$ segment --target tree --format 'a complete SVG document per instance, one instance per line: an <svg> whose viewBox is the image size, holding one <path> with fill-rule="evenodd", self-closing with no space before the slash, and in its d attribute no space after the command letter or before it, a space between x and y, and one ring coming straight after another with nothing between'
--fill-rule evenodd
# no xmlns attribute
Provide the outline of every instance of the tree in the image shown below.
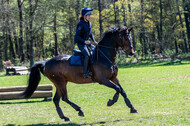
<svg viewBox="0 0 190 126"><path fill-rule="evenodd" d="M130 27L133 27L132 15L132 11L131 4L132 0L128 0L128 7L130 15L130 20L129 18L130 22ZM132 35L133 45L134 51L136 49L136 45L135 38L134 30L132 30Z"/></svg>
<svg viewBox="0 0 190 126"><path fill-rule="evenodd" d="M3 23L2 27L3 26L2 30L3 34L2 32L3 36L2 34L3 44L4 56L4 60L7 61L8 59L8 43L7 39L8 41L7 37L7 33L6 20L5 16L7 12L6 9L4 1L2 0L2 7L4 11L2 14L2 22L3 20L2 25Z"/></svg>
<svg viewBox="0 0 190 126"><path fill-rule="evenodd" d="M176 15L175 15L172 13L170 14L169 15L171 19L170 20L171 27L172 33L171 31L171 36L173 36L172 39L174 42L175 49L175 53L178 54L178 52L179 54L177 41L175 33L175 29L176 25L175 27L176 19ZM168 3L169 7L168 5L170 12L172 12L175 10L172 8L171 2L172 1L168 0Z"/></svg>
<svg viewBox="0 0 190 126"><path fill-rule="evenodd" d="M188 40L189 48L190 50L190 2L187 0L183 0L184 16L185 16L186 27Z"/></svg>
<svg viewBox="0 0 190 126"><path fill-rule="evenodd" d="M177 9L180 22L181 26L182 29L184 29L183 20L182 19L181 12L180 12L178 0L176 0L177 5ZM184 30L183 30L182 31L182 35L184 40L184 44L185 50L183 51L188 52L188 50L186 38Z"/></svg>
<svg viewBox="0 0 190 126"><path fill-rule="evenodd" d="M10 23L10 17L8 12L10 12L9 7L9 0L7 0L6 7L7 12L6 13L6 20L7 32L7 36L9 41L9 45L10 57L14 58L15 59L16 58L15 53L13 46L13 43L11 33L11 29L9 21Z"/></svg>
<svg viewBox="0 0 190 126"><path fill-rule="evenodd" d="M144 55L146 59L147 52L147 48L145 34L145 25L144 27L145 24L144 19L145 21L144 12L144 0L141 0L141 16L140 20L141 26L140 37L139 35L140 42L142 46L142 58Z"/></svg>
<svg viewBox="0 0 190 126"><path fill-rule="evenodd" d="M113 2L114 6L114 10L115 20L114 19L115 23L115 24L119 24L119 18L118 20L119 14L119 10L117 4L116 6L116 2L119 0L114 0L114 4Z"/></svg>
<svg viewBox="0 0 190 126"><path fill-rule="evenodd" d="M32 0L29 0L29 11L30 9L29 14L29 32L30 36L29 34L30 38L29 36L30 40L29 38L30 44L30 65L31 67L34 63L34 58L33 60L34 55L33 52L34 54L33 45L33 39L34 41L33 32L33 16L38 5L38 0L35 0L35 5L33 9Z"/></svg>
<svg viewBox="0 0 190 126"><path fill-rule="evenodd" d="M99 23L100 27L99 25L100 34L100 38L102 38L103 29L102 22L102 12L101 14L102 10L102 5L101 7L102 3L101 5L101 0L98 0L98 4L99 16Z"/></svg>
<svg viewBox="0 0 190 126"><path fill-rule="evenodd" d="M164 51L163 53L164 49L163 51L163 11L162 0L160 0L160 5L159 3L160 11L160 24L158 28L157 27L158 33L159 44L160 50L160 52L163 56Z"/></svg>
<svg viewBox="0 0 190 126"><path fill-rule="evenodd" d="M22 2L21 0L17 0L19 12L19 20L20 18L19 24L20 28L19 26L19 45L20 49L19 47L20 53L19 52L20 62L25 62L25 56L24 49L23 34L23 11L22 13L23 9L22 11L23 7L23 2L25 1Z"/></svg>
<svg viewBox="0 0 190 126"><path fill-rule="evenodd" d="M94 9L91 21L93 26L92 31L96 40L100 40L104 31L105 31L111 26L118 24L123 24L134 29L131 33L133 38L133 46L136 51L145 58L148 56L152 56L158 53L166 56L168 53L176 53L187 52L187 49L190 49L190 4L189 0L177 0L173 1L169 0L166 1L162 0L99 0L77 0L73 1L63 0L54 0L56 1L48 0L0 0L0 46L0 60L5 60L12 59L12 62L18 63L18 57L22 63L30 61L31 66L35 61L48 58L59 54L72 54L73 47L75 49L74 41L74 37L77 23L81 8L86 7L86 6Z"/></svg>
<svg viewBox="0 0 190 126"><path fill-rule="evenodd" d="M55 47L55 55L56 57L59 53L58 52L58 47L57 34L57 14L56 16L57 11L56 13L57 10L55 8L53 23L54 21L53 30L54 28L54 33Z"/></svg>

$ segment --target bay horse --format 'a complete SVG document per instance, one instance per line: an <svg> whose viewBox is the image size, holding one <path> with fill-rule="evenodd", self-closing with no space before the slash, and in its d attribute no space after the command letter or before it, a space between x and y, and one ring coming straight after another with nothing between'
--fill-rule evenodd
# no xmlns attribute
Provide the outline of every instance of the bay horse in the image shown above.
<svg viewBox="0 0 190 126"><path fill-rule="evenodd" d="M77 111L79 116L84 116L84 114L80 107L76 104L69 100L67 93L67 82L71 82L79 84L91 83L95 81L100 84L106 86L110 88L115 89L116 93L114 94L113 99L108 101L107 106L112 106L118 99L120 94L122 95L126 104L130 109L130 113L137 113L137 110L133 106L128 98L119 81L117 77L118 71L118 67L116 63L116 57L117 51L119 47L131 54L135 54L131 43L130 31L133 29L128 29L124 26L120 25L115 25L117 26L112 27L107 31L106 31L102 40L96 45L94 53L96 53L94 63L90 65L90 69L93 73L92 77L95 79L89 78L84 78L83 75L84 75L83 66L71 66L69 62L70 55L59 55L54 57L47 61L41 61L34 64L31 68L31 72L29 76L28 85L26 89L22 95L25 98L30 98L33 93L36 89L40 81L41 77L40 72L46 76L56 87L56 92L53 101L55 105L58 114L60 118L66 121L70 121L70 119L63 114L62 110L59 105L60 97L64 101L70 105Z"/></svg>

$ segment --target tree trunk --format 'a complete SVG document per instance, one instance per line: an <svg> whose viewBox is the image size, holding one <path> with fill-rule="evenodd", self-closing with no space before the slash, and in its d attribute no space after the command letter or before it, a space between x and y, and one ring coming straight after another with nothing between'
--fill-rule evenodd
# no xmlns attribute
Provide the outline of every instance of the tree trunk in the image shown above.
<svg viewBox="0 0 190 126"><path fill-rule="evenodd" d="M177 5L177 9L180 22L182 30L183 29L184 29L183 21L182 18L179 7L178 0L176 0ZM188 52L187 42L186 39L185 33L186 32L182 31L182 35L184 40L184 48L185 48L184 52Z"/></svg>
<svg viewBox="0 0 190 126"><path fill-rule="evenodd" d="M22 4L21 0L17 0L18 4L19 12L19 20L20 18L19 24L20 28L19 29L20 33L19 34L19 46L20 48L19 47L20 53L19 52L20 55L20 62L25 62L24 46L23 37L23 19L22 6L23 2Z"/></svg>
<svg viewBox="0 0 190 126"><path fill-rule="evenodd" d="M11 58L15 59L16 58L14 49L12 40L11 33L9 26L10 25L6 25L8 26L8 32L9 46L10 54Z"/></svg>
<svg viewBox="0 0 190 126"><path fill-rule="evenodd" d="M2 34L3 46L4 58L2 58L6 61L8 60L8 56L7 49L8 51L7 46L8 46L7 43L7 35L6 30L7 32L6 23L6 17L5 19L6 12L5 8L6 9L5 7L4 0L1 1L2 6L2 10L4 10L2 14L2 18L3 22L2 24L3 24L2 28L3 36Z"/></svg>
<svg viewBox="0 0 190 126"><path fill-rule="evenodd" d="M183 3L184 13L186 25L187 33L189 47L190 50L190 2L187 0L183 0Z"/></svg>
<svg viewBox="0 0 190 126"><path fill-rule="evenodd" d="M16 30L15 23L14 21L11 21L13 29L14 42L16 54L18 58L19 54L19 50L18 41L17 34L15 28Z"/></svg>
<svg viewBox="0 0 190 126"><path fill-rule="evenodd" d="M114 10L115 20L115 24L119 24L118 15L119 17L118 13L119 15L119 10L115 3L116 2L119 0L114 0Z"/></svg>
<svg viewBox="0 0 190 126"><path fill-rule="evenodd" d="M102 3L101 5L101 0L98 0L98 4L99 14L99 23L100 27L99 25L100 35L100 40L102 37L103 30L102 21L102 13L101 15L102 9L102 5L101 7Z"/></svg>
<svg viewBox="0 0 190 126"><path fill-rule="evenodd" d="M30 46L30 66L31 68L34 63L34 56L33 52L34 54L33 47L33 38L34 40L33 35L33 9L31 8L33 8L32 4L32 0L29 0L29 7L30 5L29 9L30 7L29 18L29 32L30 38L29 36Z"/></svg>
<svg viewBox="0 0 190 126"><path fill-rule="evenodd" d="M46 55L45 55L44 42L44 28L42 28L42 33L41 38L42 36L41 41L41 47L42 55L43 61L45 59ZM44 20L44 22L45 22L45 21Z"/></svg>
<svg viewBox="0 0 190 126"><path fill-rule="evenodd" d="M170 15L171 16L170 23L171 21L170 25L171 24L172 33L171 33L173 37L172 38L174 39L175 53L178 54L178 48L177 41L176 37L174 33L175 33L175 25L174 25L176 21L176 15L172 15L174 14ZM173 11L170 0L168 0L168 3L170 11L173 12Z"/></svg>
<svg viewBox="0 0 190 126"><path fill-rule="evenodd" d="M75 10L76 12L76 20L78 21L79 20L80 10L80 0L77 0L76 4L77 2Z"/></svg>
<svg viewBox="0 0 190 126"><path fill-rule="evenodd" d="M8 12L7 14L6 12L6 21L7 31L7 35L9 42L9 52L10 58L16 59L14 58L16 58L15 55L13 44L11 34L11 30L9 22L10 21L9 16ZM8 4L9 6L9 0L7 0L6 8L7 12L9 11L8 8L9 8Z"/></svg>
<svg viewBox="0 0 190 126"><path fill-rule="evenodd" d="M130 19L130 27L134 26L133 25L132 18L132 11L131 7L130 0L129 0L128 9L129 7ZM136 46L135 37L134 30L132 30L132 34L133 48L135 52ZM131 0L131 2L132 2L132 1Z"/></svg>
<svg viewBox="0 0 190 126"><path fill-rule="evenodd" d="M0 46L0 71L4 70L3 69L2 60L3 62L3 46ZM4 41L3 42L3 37L0 36L0 45L3 45Z"/></svg>
<svg viewBox="0 0 190 126"><path fill-rule="evenodd" d="M55 46L55 50L54 54L56 57L59 53L58 52L58 48L57 35L57 30L56 25L57 27L57 22L56 9L54 15L54 21L53 19L54 25L53 29L54 27L54 34Z"/></svg>
<svg viewBox="0 0 190 126"><path fill-rule="evenodd" d="M73 35L73 22L74 24L72 13L71 7L73 3L72 2L70 3L69 12L68 12L70 16L69 17L69 40L71 44L70 49L71 50L75 49L74 48L74 44Z"/></svg>
<svg viewBox="0 0 190 126"><path fill-rule="evenodd" d="M122 17L123 15L123 20L124 26L127 26L126 16L126 12L125 9L126 11L124 3L126 1L122 2L122 15L123 13Z"/></svg>
<svg viewBox="0 0 190 126"><path fill-rule="evenodd" d="M2 22L0 22L0 24L2 24L2 28L0 30L2 30L3 35L2 36L0 36L0 45L3 45L4 44L4 20L2 20ZM2 61L3 61L3 46L0 46L0 71L2 71L3 69ZM3 0L1 0L1 4L3 8ZM2 13L2 17L3 19L5 18L3 16L4 14ZM1 21L1 20L0 20Z"/></svg>
<svg viewBox="0 0 190 126"><path fill-rule="evenodd" d="M8 42L7 35L7 31L6 30L8 29L3 29L3 34L4 38L3 36L4 40L4 49L3 47L4 51L4 60L7 61L8 59Z"/></svg>
<svg viewBox="0 0 190 126"><path fill-rule="evenodd" d="M163 56L164 55L163 48L163 26L162 28L163 22L162 24L163 20L163 13L162 0L160 0L159 6L160 8L160 27L156 27L159 28L158 32L159 36L158 35L159 44L160 52Z"/></svg>
<svg viewBox="0 0 190 126"><path fill-rule="evenodd" d="M140 38L140 42L142 46L142 52L143 56L142 54L143 57L144 55L146 60L147 50L147 46L146 48L147 44L146 46L145 33L144 20L144 0L141 0L141 17L140 21L141 25Z"/></svg>
<svg viewBox="0 0 190 126"><path fill-rule="evenodd" d="M26 36L25 34L26 38L25 36L26 44L26 54L27 60L30 60L30 34L29 36L30 30L29 32L29 27L27 25L25 32Z"/></svg>

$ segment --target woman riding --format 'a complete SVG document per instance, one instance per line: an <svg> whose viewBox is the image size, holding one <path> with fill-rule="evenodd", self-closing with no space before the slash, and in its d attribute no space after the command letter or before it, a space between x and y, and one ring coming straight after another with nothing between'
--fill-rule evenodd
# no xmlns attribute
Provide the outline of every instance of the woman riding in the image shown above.
<svg viewBox="0 0 190 126"><path fill-rule="evenodd" d="M94 38L91 30L92 25L90 21L90 20L92 13L93 10L90 8L86 7L82 9L81 13L82 17L80 19L79 23L77 25L76 32L74 40L77 45L79 49L85 57L84 62L84 78L87 78L91 76L91 73L88 72L88 65L90 57L90 52L88 48L89 47L91 48L93 46L89 40L90 37L91 39L94 43L96 45L97 43Z"/></svg>

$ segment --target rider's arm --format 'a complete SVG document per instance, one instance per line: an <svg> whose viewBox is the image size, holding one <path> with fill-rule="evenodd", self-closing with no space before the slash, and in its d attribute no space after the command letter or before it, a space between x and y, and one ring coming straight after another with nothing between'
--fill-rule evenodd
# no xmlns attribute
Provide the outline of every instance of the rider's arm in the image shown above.
<svg viewBox="0 0 190 126"><path fill-rule="evenodd" d="M85 43L84 42L86 41L84 39L80 37L81 31L82 33L83 26L81 25L79 25L76 31L75 37L75 41L79 42L78 41Z"/></svg>
<svg viewBox="0 0 190 126"><path fill-rule="evenodd" d="M95 40L93 36L92 31L90 31L90 36L89 36L94 43L95 41Z"/></svg>

